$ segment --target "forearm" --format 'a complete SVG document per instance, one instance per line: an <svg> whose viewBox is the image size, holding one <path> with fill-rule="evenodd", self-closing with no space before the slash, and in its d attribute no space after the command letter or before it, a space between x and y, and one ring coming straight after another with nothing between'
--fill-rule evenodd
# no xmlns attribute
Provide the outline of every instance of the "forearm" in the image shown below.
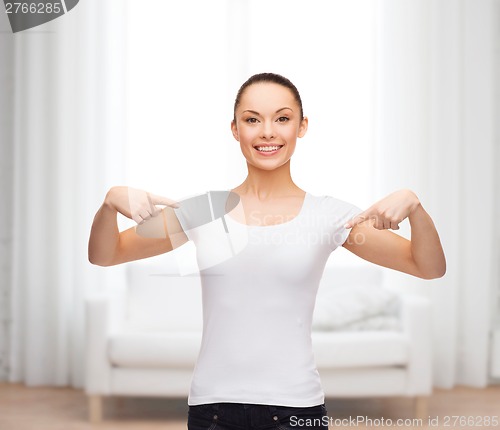
<svg viewBox="0 0 500 430"><path fill-rule="evenodd" d="M438 233L432 220L420 203L414 211L408 216L411 228L411 249L412 257L422 277L429 279L441 277L446 273L446 261Z"/></svg>
<svg viewBox="0 0 500 430"><path fill-rule="evenodd" d="M88 251L89 261L93 264L105 266L110 265L116 252L119 242L119 231L117 223L117 211L106 199L96 214L92 226L89 240Z"/></svg>

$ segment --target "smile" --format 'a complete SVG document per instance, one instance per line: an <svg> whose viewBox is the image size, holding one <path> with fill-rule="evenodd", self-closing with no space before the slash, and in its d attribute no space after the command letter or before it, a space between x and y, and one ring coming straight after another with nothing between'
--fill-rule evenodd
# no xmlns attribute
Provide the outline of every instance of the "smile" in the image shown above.
<svg viewBox="0 0 500 430"><path fill-rule="evenodd" d="M276 152L284 146L285 145L264 145L262 146L255 146L254 148L258 151L262 153L274 153Z"/></svg>

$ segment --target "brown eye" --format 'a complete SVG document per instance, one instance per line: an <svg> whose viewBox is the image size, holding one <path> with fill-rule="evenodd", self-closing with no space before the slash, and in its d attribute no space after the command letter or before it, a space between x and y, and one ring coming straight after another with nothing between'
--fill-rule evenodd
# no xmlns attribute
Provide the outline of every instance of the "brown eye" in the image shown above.
<svg viewBox="0 0 500 430"><path fill-rule="evenodd" d="M289 119L288 117L281 116L283 117L280 117L276 120L279 122L284 123L290 120Z"/></svg>
<svg viewBox="0 0 500 430"><path fill-rule="evenodd" d="M257 122L257 119L253 117L251 117L245 120L248 123L253 124Z"/></svg>

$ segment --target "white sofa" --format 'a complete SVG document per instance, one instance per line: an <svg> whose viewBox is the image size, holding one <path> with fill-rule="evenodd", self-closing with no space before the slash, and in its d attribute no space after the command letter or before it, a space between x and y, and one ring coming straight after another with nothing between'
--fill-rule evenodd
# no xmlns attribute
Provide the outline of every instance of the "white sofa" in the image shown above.
<svg viewBox="0 0 500 430"><path fill-rule="evenodd" d="M123 294L86 298L86 377L85 390L88 396L91 422L102 420L102 396L142 396L187 397L192 373L201 340L202 320L200 279L195 274L179 276L179 255L177 250L173 253L128 264L128 284L123 290ZM360 269L338 268L327 266L319 289L313 331L313 342L316 361L327 397L343 397L409 396L415 399L415 416L426 416L426 400L432 390L430 304L426 299L410 295L398 296L399 307L385 320L378 315L371 318L377 327L362 327L358 321L342 326L350 317L366 314L366 307L358 306L361 288L369 288L375 295L386 291L382 287L382 271L375 266L364 266ZM351 288L358 296L345 298ZM193 252L185 244L183 253ZM342 302L345 316L339 316ZM387 329L381 321L389 324Z"/></svg>

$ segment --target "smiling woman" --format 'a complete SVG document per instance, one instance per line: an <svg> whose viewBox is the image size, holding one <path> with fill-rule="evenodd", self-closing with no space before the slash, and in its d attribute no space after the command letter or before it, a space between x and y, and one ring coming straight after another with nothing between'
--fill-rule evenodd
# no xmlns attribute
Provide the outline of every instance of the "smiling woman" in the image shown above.
<svg viewBox="0 0 500 430"><path fill-rule="evenodd" d="M235 99L234 118L231 124L232 133L235 139L240 142L240 148L246 159L249 169L253 166L263 169L273 169L288 162L295 151L297 137L301 138L306 134L308 119L303 117L302 103L298 92L293 84L283 77L268 73L255 75L245 83ZM253 90L245 92L244 104L242 100L242 94L251 85Z"/></svg>
<svg viewBox="0 0 500 430"><path fill-rule="evenodd" d="M287 79L272 72L252 75L241 87L236 98L231 128L234 138L238 141L247 166L247 177L229 193L236 196L240 210L239 229L248 239L239 249L214 260L212 256L222 256L234 227L231 215L223 222L225 232L215 233L219 223L213 222L210 229L199 229L200 206L178 202L140 190L112 187L93 222L89 244L89 260L95 264L113 265L168 252L190 240L195 246L202 288L203 320L203 336L189 394L188 429L199 430L220 425L228 429L264 427L286 429L296 428L290 417L295 416L315 423L312 428L305 424L299 428L325 429L329 426L321 420L327 415L323 390L313 356L311 335L313 310L319 285L327 260L333 251L343 246L354 254L370 262L427 279L444 276L445 258L434 224L414 193L408 190L396 191L364 211L351 204L327 195L315 196L298 187L292 179L290 167L297 141L307 133L308 118L303 116L301 99L296 87ZM118 212L145 225L154 223L162 234L147 238L139 236L141 230L132 228L119 233L116 222ZM391 232L408 217L413 231L411 241ZM157 222L161 212L163 222ZM168 206L161 210L157 205Z"/></svg>

